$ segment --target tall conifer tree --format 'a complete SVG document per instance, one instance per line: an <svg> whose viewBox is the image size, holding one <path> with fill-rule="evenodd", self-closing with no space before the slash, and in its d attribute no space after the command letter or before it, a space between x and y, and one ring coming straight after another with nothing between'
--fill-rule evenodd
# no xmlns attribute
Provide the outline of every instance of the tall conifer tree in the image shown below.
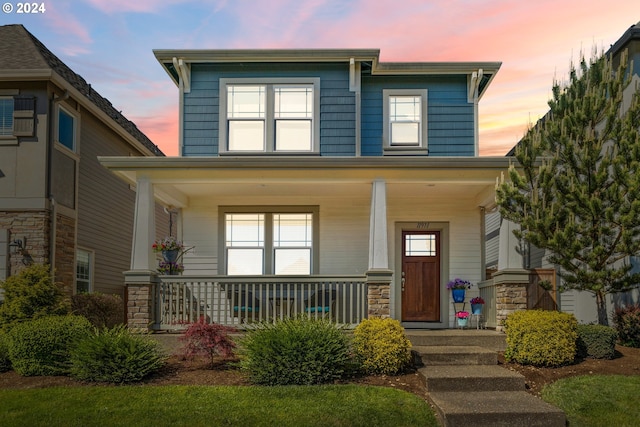
<svg viewBox="0 0 640 427"><path fill-rule="evenodd" d="M632 77L633 64L628 61L626 51L621 54L619 66L614 70L610 56L594 53L589 61L582 57L578 67L572 65L568 83L554 82L549 113L529 130L516 148L515 156L520 166L511 165L508 172L509 180L502 179L497 185L497 202L503 217L520 225L520 229L515 236L548 251L549 261L559 266L563 283L560 291L572 289L591 292L595 295L599 323L607 326L606 294L628 289L640 282L640 274L631 274L629 257L640 253L640 85Z"/></svg>

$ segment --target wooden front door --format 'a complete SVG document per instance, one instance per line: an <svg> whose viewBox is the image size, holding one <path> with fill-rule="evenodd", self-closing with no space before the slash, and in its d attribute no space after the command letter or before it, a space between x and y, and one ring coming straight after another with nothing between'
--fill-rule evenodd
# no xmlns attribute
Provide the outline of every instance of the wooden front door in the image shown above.
<svg viewBox="0 0 640 427"><path fill-rule="evenodd" d="M402 297L402 321L440 322L440 231L402 231L402 270L401 275Z"/></svg>

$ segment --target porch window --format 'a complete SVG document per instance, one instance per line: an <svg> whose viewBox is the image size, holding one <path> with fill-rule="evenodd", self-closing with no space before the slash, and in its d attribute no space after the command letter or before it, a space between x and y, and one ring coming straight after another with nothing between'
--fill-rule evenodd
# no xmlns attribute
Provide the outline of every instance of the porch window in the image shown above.
<svg viewBox="0 0 640 427"><path fill-rule="evenodd" d="M411 154L415 153L428 154L426 140L427 131L426 118L427 90L418 90L404 89L402 90L383 90L383 134L385 154L392 154L396 152L403 154Z"/></svg>
<svg viewBox="0 0 640 427"><path fill-rule="evenodd" d="M273 79L268 80L256 79L224 79L220 80L220 110L227 112L221 115L219 131L219 153L246 153L267 152L308 153L319 152L318 142L319 138L319 78Z"/></svg>
<svg viewBox="0 0 640 427"><path fill-rule="evenodd" d="M311 275L314 267L314 243L318 238L314 237L315 229L314 222L316 218L313 212L275 212L243 213L224 213L226 271L227 275L260 275L265 274L288 275Z"/></svg>
<svg viewBox="0 0 640 427"><path fill-rule="evenodd" d="M93 291L92 280L92 253L84 250L78 249L76 253L76 293L84 293Z"/></svg>

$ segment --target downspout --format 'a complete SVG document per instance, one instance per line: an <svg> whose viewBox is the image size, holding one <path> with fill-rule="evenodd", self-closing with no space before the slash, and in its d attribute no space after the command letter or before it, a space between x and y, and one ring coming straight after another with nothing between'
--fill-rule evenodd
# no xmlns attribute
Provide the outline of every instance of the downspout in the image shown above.
<svg viewBox="0 0 640 427"><path fill-rule="evenodd" d="M361 71L361 66L360 62L356 62L354 58L350 58L349 67L349 90L355 93L355 153L356 157L361 156Z"/></svg>
<svg viewBox="0 0 640 427"><path fill-rule="evenodd" d="M69 92L65 91L62 96L57 96L54 91L49 103L48 122L48 132L47 166L46 176L47 182L46 194L49 201L49 211L51 216L50 223L49 250L49 260L51 273L53 276L55 269L55 255L57 232L57 205L52 193L52 160L55 141L54 134L54 125L56 106L61 102L67 100L70 96Z"/></svg>
<svg viewBox="0 0 640 427"><path fill-rule="evenodd" d="M473 102L474 112L474 155L476 158L479 154L479 111L478 107L479 93L479 87L483 77L483 70L479 69L477 72L473 72L470 79L468 91L468 102Z"/></svg>
<svg viewBox="0 0 640 427"><path fill-rule="evenodd" d="M185 63L183 59L179 59L174 57L172 61L178 75L179 101L179 155L182 157L183 153L184 117L184 94L190 92L190 71Z"/></svg>

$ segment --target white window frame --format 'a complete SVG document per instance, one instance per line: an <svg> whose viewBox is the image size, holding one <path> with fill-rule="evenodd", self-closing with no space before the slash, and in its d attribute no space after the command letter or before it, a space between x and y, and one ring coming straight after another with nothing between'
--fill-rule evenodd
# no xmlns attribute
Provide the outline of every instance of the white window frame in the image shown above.
<svg viewBox="0 0 640 427"><path fill-rule="evenodd" d="M11 104L11 115L10 113L11 121L11 126L8 128L0 128L1 129L9 129L9 133L8 134L4 134L0 133L0 138L6 139L10 138L14 138L14 122L15 124L14 115L15 108L14 103L14 97L12 96L6 96L0 95L0 100L9 100Z"/></svg>
<svg viewBox="0 0 640 427"><path fill-rule="evenodd" d="M75 111L70 108L61 105L57 105L56 114L54 138L58 146L70 151L74 153L78 153L78 137L80 121L79 115ZM62 111L73 118L73 140L71 148L59 141L59 135L60 111Z"/></svg>
<svg viewBox="0 0 640 427"><path fill-rule="evenodd" d="M263 259L263 270L262 275L275 275L275 258L276 248L274 244L273 230L273 216L277 214L312 214L312 235L310 265L310 275L318 274L319 268L319 208L316 206L267 206L263 207L231 206L224 206L219 209L219 245L219 253L222 254L222 261L221 266L224 274L228 274L227 270L226 219L226 214L264 214L264 223L265 229L264 234ZM300 249L301 247L280 247L290 249ZM253 249L258 248L257 246L251 246L246 249ZM238 246L237 248L245 248Z"/></svg>
<svg viewBox="0 0 640 427"><path fill-rule="evenodd" d="M220 78L219 83L219 127L218 133L219 137L218 150L220 155L229 154L238 155L247 154L251 155L260 154L319 154L320 150L320 78L304 78ZM266 86L265 144L262 150L249 151L249 150L236 151L228 149L227 91L227 86L240 86L238 85L255 86ZM276 150L275 131L276 120L274 116L275 103L274 87L289 86L295 87L310 86L313 90L313 104L311 146L310 150L295 151L289 150Z"/></svg>
<svg viewBox="0 0 640 427"><path fill-rule="evenodd" d="M427 116L428 93L427 89L383 89L383 148L384 154L389 155L397 154L398 155L418 154L423 155L428 154L428 144L427 137L428 133ZM391 144L390 98L395 96L404 97L412 96L421 98L420 110L419 143L416 145L405 145L399 144L395 145Z"/></svg>
<svg viewBox="0 0 640 427"><path fill-rule="evenodd" d="M74 293L79 293L78 288L78 280L79 280L77 272L78 264L78 254L81 252L88 254L89 260L89 269L88 288L86 292L94 292L94 265L95 255L94 251L89 250L81 248L76 249L76 256L74 272L74 280L75 284L74 289Z"/></svg>

